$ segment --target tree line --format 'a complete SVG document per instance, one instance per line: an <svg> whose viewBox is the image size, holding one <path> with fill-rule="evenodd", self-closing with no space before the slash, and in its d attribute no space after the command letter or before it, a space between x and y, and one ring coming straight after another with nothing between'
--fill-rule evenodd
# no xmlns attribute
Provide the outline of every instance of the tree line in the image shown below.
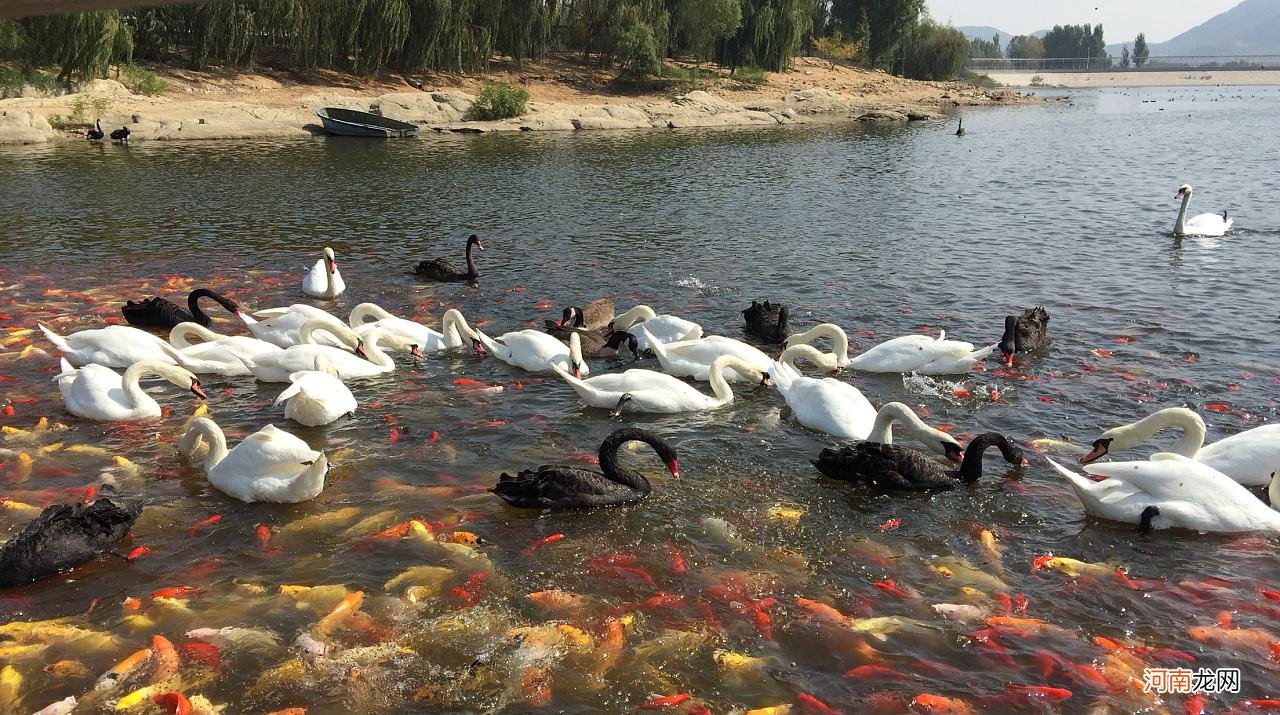
<svg viewBox="0 0 1280 715"><path fill-rule="evenodd" d="M483 72L496 54L519 62L542 59L548 51L578 52L584 62L617 69L624 76L639 78L659 74L664 58L691 55L733 68L753 66L773 71L786 70L801 50L812 51L838 35L847 59L914 77L946 79L958 72L971 45L960 32L927 19L923 0L217 0L197 4L32 17L16 21L0 19L0 58L35 66L57 66L61 82L104 75L108 67L134 61L183 62L197 68L265 63L298 69L330 68L368 75L386 67L403 71Z"/></svg>

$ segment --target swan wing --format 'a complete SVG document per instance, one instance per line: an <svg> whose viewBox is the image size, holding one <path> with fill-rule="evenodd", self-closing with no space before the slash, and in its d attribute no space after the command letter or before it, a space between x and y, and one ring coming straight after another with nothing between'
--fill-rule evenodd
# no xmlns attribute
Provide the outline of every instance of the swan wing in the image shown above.
<svg viewBox="0 0 1280 715"><path fill-rule="evenodd" d="M784 392L784 399L798 422L807 427L824 432L840 439L866 439L870 433L876 417L876 410L862 393L855 387L834 378L819 379L800 377L793 381L789 389Z"/></svg>
<svg viewBox="0 0 1280 715"><path fill-rule="evenodd" d="M322 294L328 289L326 275L327 271L324 259L320 259L314 265L304 278L302 285L304 292L314 295Z"/></svg>
<svg viewBox="0 0 1280 715"><path fill-rule="evenodd" d="M1189 235L1212 236L1222 236L1229 230L1233 223L1233 219L1225 219L1220 214L1204 213L1187 219L1184 223L1184 234Z"/></svg>
<svg viewBox="0 0 1280 715"><path fill-rule="evenodd" d="M927 352L936 341L932 337L923 335L909 335L891 339L875 346L861 353L849 361L849 366L861 370L877 372L912 372L931 361L931 354Z"/></svg>
<svg viewBox="0 0 1280 715"><path fill-rule="evenodd" d="M1280 471L1280 424L1268 424L1242 432L1201 448L1195 456L1196 460L1209 466L1242 484L1260 486L1269 484L1273 474Z"/></svg>
<svg viewBox="0 0 1280 715"><path fill-rule="evenodd" d="M1280 515L1265 504L1244 487L1220 472L1196 460L1171 453L1157 453L1146 461L1100 463L1086 466L1085 470L1091 474L1104 474L1130 484L1151 496L1158 502L1184 502L1197 505L1207 513L1215 515L1221 524L1211 530L1228 531L1242 523L1265 524L1280 520ZM1209 526L1192 526L1188 523L1189 528L1200 528L1208 530Z"/></svg>
<svg viewBox="0 0 1280 715"><path fill-rule="evenodd" d="M89 364L77 370L73 378L59 383L68 411L79 416L103 421L136 419L150 415L148 410L131 405L123 389L122 375L109 368L98 364ZM154 416L160 415L157 408Z"/></svg>
<svg viewBox="0 0 1280 715"><path fill-rule="evenodd" d="M321 453L313 450L301 439L272 425L268 425L245 439L228 453L226 457L217 465L217 469L239 476L256 478L267 476L285 478L299 474L319 458Z"/></svg>
<svg viewBox="0 0 1280 715"><path fill-rule="evenodd" d="M504 361L529 371L536 372L548 370L553 363L568 369L570 352L567 346L554 337L541 331L525 330L505 334L501 338L508 348L508 355Z"/></svg>

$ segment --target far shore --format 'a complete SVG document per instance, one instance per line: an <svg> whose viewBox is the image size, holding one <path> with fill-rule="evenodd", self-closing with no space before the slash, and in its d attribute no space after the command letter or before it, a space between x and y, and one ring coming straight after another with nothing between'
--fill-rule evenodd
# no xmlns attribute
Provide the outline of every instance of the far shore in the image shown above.
<svg viewBox="0 0 1280 715"><path fill-rule="evenodd" d="M1058 72L988 72L990 76L1003 86L1015 88L1032 87L1100 88L1105 87L1215 86L1280 86L1280 70L1177 70L1173 71ZM1041 77L1041 83L1033 84L1034 77Z"/></svg>
<svg viewBox="0 0 1280 715"><path fill-rule="evenodd" d="M517 67L497 65L486 76L406 76L388 73L371 79L323 71L304 75L268 71L199 72L172 68L156 68L168 88L159 96L137 96L111 78L84 83L75 93L56 96L35 95L0 100L0 144L25 144L84 140L84 131L99 117L106 132L128 127L130 141L204 139L262 139L312 136L320 131L315 109L335 106L369 111L421 125L421 135L510 131L558 131L735 126L771 126L822 121L901 122L938 119L957 107L1026 105L1048 101L1032 93L1004 89L988 90L963 82L931 82L908 80L883 73L800 56L790 71L769 74L762 85L747 85L720 68L716 79L679 87L668 85L643 92L614 90L607 72L556 59ZM467 112L482 83L495 80L515 83L531 94L525 115L499 121L471 121Z"/></svg>

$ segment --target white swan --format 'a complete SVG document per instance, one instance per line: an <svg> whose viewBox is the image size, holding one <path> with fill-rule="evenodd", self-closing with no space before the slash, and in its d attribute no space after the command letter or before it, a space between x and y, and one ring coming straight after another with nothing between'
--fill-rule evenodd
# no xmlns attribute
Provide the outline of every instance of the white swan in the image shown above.
<svg viewBox="0 0 1280 715"><path fill-rule="evenodd" d="M292 347L301 343L299 331L302 325L311 320L329 321L340 326L344 325L338 318L324 310L307 304L294 304L286 307L265 309L255 312L252 317L245 311L241 311L240 316L250 333L259 339L284 348ZM318 344L323 344L335 347L341 346L341 342L326 335L317 340Z"/></svg>
<svg viewBox="0 0 1280 715"><path fill-rule="evenodd" d="M662 367L669 374L680 377L691 377L702 382L708 379L712 365L717 358L726 355L734 356L754 366L760 371L768 371L773 367L774 361L757 348L743 342L723 336L713 336L664 344L649 332L646 323L641 323L629 333L638 330L638 340L650 346ZM749 378L730 368L724 375L728 381L742 381Z"/></svg>
<svg viewBox="0 0 1280 715"><path fill-rule="evenodd" d="M277 406L287 401L285 412L286 417L306 426L322 426L355 412L357 403L349 388L339 379L337 370L325 355L317 355L314 360L314 369L295 372L289 375L291 386L280 393L272 406Z"/></svg>
<svg viewBox="0 0 1280 715"><path fill-rule="evenodd" d="M352 310L349 316L349 325L362 335L376 327L393 334L406 338L425 352L431 352L464 346L463 336L475 342L479 338L458 309L449 309L442 315L441 330L437 331L421 323L395 316L374 303L361 303ZM371 316L374 320L368 321Z"/></svg>
<svg viewBox="0 0 1280 715"><path fill-rule="evenodd" d="M657 315L653 309L646 305L638 305L625 312L614 316L610 321L610 332L627 329L639 322L644 322L646 329L659 341L666 343L702 338L703 328L695 323L669 314ZM651 349L651 345L645 340L637 336L640 350Z"/></svg>
<svg viewBox="0 0 1280 715"><path fill-rule="evenodd" d="M1233 219L1229 218L1224 210L1222 215L1211 213L1205 213L1197 215L1188 219L1186 216L1193 193L1193 187L1188 184L1182 184L1175 195L1175 198L1183 198L1173 234L1179 236L1186 235L1215 237L1224 235L1233 226Z"/></svg>
<svg viewBox="0 0 1280 715"><path fill-rule="evenodd" d="M476 331L480 342L488 352L504 362L531 372L544 372L556 365L578 378L589 373L589 369L583 360L580 335L572 332L567 346L555 337L539 330L528 329L504 334L495 341L480 330Z"/></svg>
<svg viewBox="0 0 1280 715"><path fill-rule="evenodd" d="M271 343L247 336L231 336L221 335L196 323L180 323L171 330L169 342L178 352L178 359L181 365L198 374L216 374L226 376L245 376L253 374L243 360L263 354L281 352L282 348ZM192 336L199 338L204 342L191 342Z"/></svg>
<svg viewBox="0 0 1280 715"><path fill-rule="evenodd" d="M808 428L820 431L842 440L865 440L870 435L878 412L856 387L834 378L817 379L803 376L792 365L776 362L770 372L773 383L790 409L796 421Z"/></svg>
<svg viewBox="0 0 1280 715"><path fill-rule="evenodd" d="M1049 463L1070 481L1088 514L1108 520L1138 524L1142 528L1183 528L1215 532L1280 531L1280 513L1265 504L1244 487L1211 467L1178 454L1157 453L1148 460L1087 465L1084 469L1088 474L1106 477L1101 481L1093 481L1049 459ZM1273 479L1269 491L1271 504L1280 504L1280 479Z"/></svg>
<svg viewBox="0 0 1280 715"><path fill-rule="evenodd" d="M1205 446L1206 425L1201 417L1192 410L1180 407L1159 410L1137 422L1108 430L1093 442L1091 451L1080 459L1082 463L1091 463L1113 450L1134 447L1166 428L1179 428L1183 433L1181 439L1166 451L1184 456L1207 465L1241 484L1259 486L1269 484L1273 474L1280 470L1280 424L1268 424L1247 430Z"/></svg>
<svg viewBox="0 0 1280 715"><path fill-rule="evenodd" d="M418 358L422 352L402 338L375 328L362 337L344 325L321 321L307 321L300 330L303 343L286 349L278 353L261 355L246 361L257 379L264 382L289 382L291 373L313 369L316 357L322 355L329 360L342 380L373 376L395 370L395 363L380 347L380 343L387 343L401 349L409 350ZM313 343L313 333L319 330L330 331L356 352Z"/></svg>
<svg viewBox="0 0 1280 715"><path fill-rule="evenodd" d="M326 246L323 252L323 256L313 267L305 277L302 284L303 292L308 295L314 297L332 299L342 294L345 290L345 284L337 267L333 250Z"/></svg>
<svg viewBox="0 0 1280 715"><path fill-rule="evenodd" d="M145 360L134 363L122 375L107 367L92 363L76 369L64 358L61 363L62 372L54 378L57 383L67 410L71 414L99 421L129 421L160 417L163 413L160 405L140 387L139 382L144 375L155 374L177 386L189 390L201 399L207 399L197 377L188 370L171 364Z"/></svg>
<svg viewBox="0 0 1280 715"><path fill-rule="evenodd" d="M329 464L323 452L314 451L298 437L269 425L247 437L229 452L222 428L210 419L201 417L194 420L179 442L179 452L188 457L193 456L202 442L207 441L209 446L203 465L210 484L220 491L244 502L299 503L310 500L321 493Z"/></svg>
<svg viewBox="0 0 1280 715"><path fill-rule="evenodd" d="M725 370L732 368L749 375L763 386L769 386L769 374L733 356L721 356L713 364L709 378L714 395L708 396L682 380L660 372L641 369L630 369L621 374L604 375L584 380L574 377L557 365L552 366L570 385L584 402L591 406L620 411L625 405L638 412L663 413L674 413L715 409L734 401L734 394L723 374Z"/></svg>
<svg viewBox="0 0 1280 715"><path fill-rule="evenodd" d="M925 423L912 409L903 403L894 402L883 405L877 413L866 441L887 444L894 444L894 425L901 423L903 431L939 455L958 462L963 460L962 446L954 437Z"/></svg>
<svg viewBox="0 0 1280 715"><path fill-rule="evenodd" d="M140 361L155 361L176 365L175 349L154 335L133 327L113 325L98 329L82 330L62 337L38 322L38 327L50 342L62 352L64 357L74 366L78 367L90 364L95 364L115 368L126 368Z"/></svg>
<svg viewBox="0 0 1280 715"><path fill-rule="evenodd" d="M834 353L828 354L798 351L826 369L848 368L871 372L903 373L914 372L927 375L957 374L967 372L996 348L994 344L978 350L970 343L945 339L945 330L936 338L926 335L908 335L891 339L873 347L852 358L848 357L848 336L838 325L828 323L819 325L802 334L790 336L785 345L789 348L810 344L822 338L833 339Z"/></svg>

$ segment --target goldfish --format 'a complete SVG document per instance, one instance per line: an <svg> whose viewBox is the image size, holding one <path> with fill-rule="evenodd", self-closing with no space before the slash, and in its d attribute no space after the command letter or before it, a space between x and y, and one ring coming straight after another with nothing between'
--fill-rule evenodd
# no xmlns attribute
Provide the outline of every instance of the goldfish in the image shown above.
<svg viewBox="0 0 1280 715"><path fill-rule="evenodd" d="M0 660L12 663L31 658L36 658L42 655L50 646L43 643L38 643L34 644L6 644L0 645Z"/></svg>
<svg viewBox="0 0 1280 715"><path fill-rule="evenodd" d="M318 615L331 611L349 592L346 586L338 584L313 586L297 585L280 585L279 592L294 601L299 608L310 608Z"/></svg>
<svg viewBox="0 0 1280 715"><path fill-rule="evenodd" d="M1055 557L1051 555L1034 558L1032 572L1045 568L1049 569L1073 578L1083 575L1098 577L1106 577L1114 574L1116 567L1113 565L1089 563L1066 557Z"/></svg>
<svg viewBox="0 0 1280 715"><path fill-rule="evenodd" d="M164 684L151 684L138 689L118 699L115 705L115 710L130 710L150 700L155 696L166 691L169 686Z"/></svg>
<svg viewBox="0 0 1280 715"><path fill-rule="evenodd" d="M971 715L976 711L965 701L958 698L948 698L932 694L919 694L911 702L911 706L914 711L934 715Z"/></svg>
<svg viewBox="0 0 1280 715"><path fill-rule="evenodd" d="M723 678L736 681L752 681L762 677L764 669L768 662L766 658L754 657L741 653L722 649L718 649L713 652L713 658Z"/></svg>
<svg viewBox="0 0 1280 715"><path fill-rule="evenodd" d="M191 715L193 711L192 703L181 693L171 691L152 696L153 702L166 712L172 715Z"/></svg>
<svg viewBox="0 0 1280 715"><path fill-rule="evenodd" d="M335 608L318 622L316 626L316 633L321 638L327 638L330 633L348 619L363 603L364 591L354 591L343 598Z"/></svg>
<svg viewBox="0 0 1280 715"><path fill-rule="evenodd" d="M221 666L221 657L220 650L217 646L207 643L197 641L182 644L179 649L183 661L200 664L216 670Z"/></svg>
<svg viewBox="0 0 1280 715"><path fill-rule="evenodd" d="M984 528L978 532L978 540L984 552L993 560L998 562L1001 559L1003 550L1000 546L994 533L988 529Z"/></svg>
<svg viewBox="0 0 1280 715"><path fill-rule="evenodd" d="M76 660L63 659L44 666L43 670L51 677L59 679L78 679L86 677L89 673L89 669L84 664Z"/></svg>
<svg viewBox="0 0 1280 715"><path fill-rule="evenodd" d="M888 666L880 664L869 664L855 667L845 672L843 677L859 680L908 680L907 676Z"/></svg>
<svg viewBox="0 0 1280 715"><path fill-rule="evenodd" d="M904 629L914 630L934 628L927 623L911 618L899 616L865 618L850 620L847 625L853 631L867 635L879 641L887 640L888 635Z"/></svg>
<svg viewBox="0 0 1280 715"><path fill-rule="evenodd" d="M176 650L171 642L163 636L158 634L153 636L151 650L155 666L151 679L155 683L166 680L176 674L180 665L180 660Z"/></svg>
<svg viewBox="0 0 1280 715"><path fill-rule="evenodd" d="M986 624L1001 630L1009 632L1020 637L1026 637L1030 635L1055 635L1073 637L1075 633L1068 629L1033 618L1027 618L1008 616L990 616L985 619Z"/></svg>
<svg viewBox="0 0 1280 715"><path fill-rule="evenodd" d="M782 704L780 705L771 706L749 710L743 715L790 715L793 709L792 704Z"/></svg>
<svg viewBox="0 0 1280 715"><path fill-rule="evenodd" d="M1280 637L1262 628L1190 627L1187 634L1195 640L1212 647L1235 650L1252 650L1265 657L1280 658Z"/></svg>
<svg viewBox="0 0 1280 715"><path fill-rule="evenodd" d="M592 600L585 596L561 590L553 589L529 593L526 597L544 610L552 614L566 616L575 616L581 613L591 606Z"/></svg>
<svg viewBox="0 0 1280 715"><path fill-rule="evenodd" d="M970 622L983 619L990 613L990 609L967 604L957 604L941 603L930 606L934 611L946 619L961 622Z"/></svg>
<svg viewBox="0 0 1280 715"><path fill-rule="evenodd" d="M1067 689L1044 686L1023 686L1010 684L1006 686L1006 692L1020 697L1029 701L1035 699L1044 699L1056 703L1073 697L1071 691Z"/></svg>
<svg viewBox="0 0 1280 715"><path fill-rule="evenodd" d="M562 533L555 533L537 540L524 549L524 555L531 555L536 552L541 548L548 545L556 543L567 537Z"/></svg>
<svg viewBox="0 0 1280 715"><path fill-rule="evenodd" d="M345 507L324 513L312 515L296 519L285 525L276 529L276 536L281 537L290 537L301 533L323 529L334 529L344 527L357 519L361 510L357 507Z"/></svg>
<svg viewBox="0 0 1280 715"><path fill-rule="evenodd" d="M660 709L677 706L683 704L691 698L690 693L678 693L678 694L667 696L654 696L638 706L641 709Z"/></svg>
<svg viewBox="0 0 1280 715"><path fill-rule="evenodd" d="M187 536L190 538L195 537L199 532L216 524L221 521L222 517L220 514L214 514L206 518L199 520L187 529Z"/></svg>
<svg viewBox="0 0 1280 715"><path fill-rule="evenodd" d="M164 599L185 598L191 596L199 595L203 593L203 589L197 587L185 586L176 586L157 590L151 594L151 599Z"/></svg>
<svg viewBox="0 0 1280 715"><path fill-rule="evenodd" d="M789 505L779 504L774 504L767 509L766 518L770 521L781 523L785 525L794 527L798 525L805 512L803 508Z"/></svg>
<svg viewBox="0 0 1280 715"><path fill-rule="evenodd" d="M409 585L429 587L436 592L443 590L443 583L455 574L454 570L448 568L435 566L415 566L404 571L384 584L384 589L389 592L396 592Z"/></svg>
<svg viewBox="0 0 1280 715"><path fill-rule="evenodd" d="M17 712L23 680L21 674L11 665L5 665L0 671L0 709L7 713Z"/></svg>
<svg viewBox="0 0 1280 715"><path fill-rule="evenodd" d="M841 613L835 608L823 603L809 599L800 597L796 597L795 599L798 606L810 615L815 617L819 620L842 626L848 626L850 621L848 617Z"/></svg>
<svg viewBox="0 0 1280 715"><path fill-rule="evenodd" d="M94 686L95 690L108 692L115 689L121 682L139 669L144 663L148 662L151 656L151 649L139 649L118 663L97 679Z"/></svg>
<svg viewBox="0 0 1280 715"><path fill-rule="evenodd" d="M361 519L341 533L338 538L343 542L364 536L370 536L392 524L398 517L398 512L391 510L386 510ZM404 527L407 533L408 524L404 521Z"/></svg>
<svg viewBox="0 0 1280 715"><path fill-rule="evenodd" d="M43 511L40 507L10 499L0 498L0 509L7 511L20 518L33 518L39 515Z"/></svg>

